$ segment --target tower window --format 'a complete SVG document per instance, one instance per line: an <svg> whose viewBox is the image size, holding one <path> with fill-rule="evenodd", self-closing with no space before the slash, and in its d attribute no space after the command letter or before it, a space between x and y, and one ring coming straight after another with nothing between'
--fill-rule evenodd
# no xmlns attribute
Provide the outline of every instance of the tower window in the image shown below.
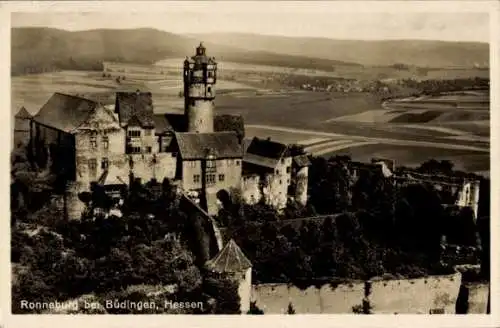
<svg viewBox="0 0 500 328"><path fill-rule="evenodd" d="M107 136L103 136L102 139L103 147L104 149L108 149L109 147L109 137Z"/></svg>
<svg viewBox="0 0 500 328"><path fill-rule="evenodd" d="M101 164L101 168L104 170L106 170L109 166L109 162L108 158L102 158Z"/></svg>
<svg viewBox="0 0 500 328"><path fill-rule="evenodd" d="M151 153L152 151L152 147L150 146L146 146L146 148L145 152L147 153Z"/></svg>
<svg viewBox="0 0 500 328"><path fill-rule="evenodd" d="M193 174L193 182L195 183L199 183L200 181L200 176L199 174L195 174L194 176Z"/></svg>
<svg viewBox="0 0 500 328"><path fill-rule="evenodd" d="M224 174L219 174L219 180L220 182L224 181L225 177Z"/></svg>
<svg viewBox="0 0 500 328"><path fill-rule="evenodd" d="M208 87L208 90L207 90L210 95L212 91L211 87Z"/></svg>

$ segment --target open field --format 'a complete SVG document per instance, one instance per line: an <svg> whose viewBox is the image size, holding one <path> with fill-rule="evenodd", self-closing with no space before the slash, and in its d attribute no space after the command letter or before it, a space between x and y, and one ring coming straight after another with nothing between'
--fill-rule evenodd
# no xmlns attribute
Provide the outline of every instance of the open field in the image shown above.
<svg viewBox="0 0 500 328"><path fill-rule="evenodd" d="M317 155L328 156L332 153L353 151L356 156L365 156L368 160L375 156L391 157L405 165L420 162L433 156L448 156L461 163L464 169L477 171L489 169L489 95L481 91L451 93L431 97L427 96L383 103L379 96L365 92L356 93L293 91L285 88L272 90L260 87L258 83L219 79L217 85L216 114L242 114L246 124L246 137L270 138L285 143L296 143L306 145L309 151ZM156 112L182 112L184 104L179 94L182 89L181 62L170 61L171 68L164 70L161 75L138 71L117 73L127 78L118 83L115 76L103 77L101 72L79 72L69 71L12 77L12 116L23 105L33 114L56 92L75 94L97 100L105 104L114 104L114 92L139 90L152 92ZM259 65L247 65L248 70L262 69L284 71L283 67L276 68ZM227 67L238 69L244 64L226 63ZM310 74L320 74L308 69Z"/></svg>

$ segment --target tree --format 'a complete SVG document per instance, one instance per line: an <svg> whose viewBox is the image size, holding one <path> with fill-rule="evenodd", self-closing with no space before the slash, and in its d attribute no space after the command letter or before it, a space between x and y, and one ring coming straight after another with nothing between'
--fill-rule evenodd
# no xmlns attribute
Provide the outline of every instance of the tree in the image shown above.
<svg viewBox="0 0 500 328"><path fill-rule="evenodd" d="M264 314L264 311L263 311L257 306L255 301L254 301L250 303L250 308L247 314L251 314L258 315Z"/></svg>

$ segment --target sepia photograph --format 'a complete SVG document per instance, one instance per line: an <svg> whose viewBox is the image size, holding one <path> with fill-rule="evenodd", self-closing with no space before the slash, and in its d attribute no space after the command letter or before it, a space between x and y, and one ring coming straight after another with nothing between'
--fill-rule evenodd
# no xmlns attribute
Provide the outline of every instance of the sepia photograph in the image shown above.
<svg viewBox="0 0 500 328"><path fill-rule="evenodd" d="M293 5L285 1L243 10L220 9L225 3L206 1L201 4L146 12L98 10L12 11L10 15L10 193L10 257L10 315L98 314L192 314L285 315L318 314L424 314L491 314L490 217L490 58L492 13L486 11L336 11L310 5L310 11L290 10Z"/></svg>

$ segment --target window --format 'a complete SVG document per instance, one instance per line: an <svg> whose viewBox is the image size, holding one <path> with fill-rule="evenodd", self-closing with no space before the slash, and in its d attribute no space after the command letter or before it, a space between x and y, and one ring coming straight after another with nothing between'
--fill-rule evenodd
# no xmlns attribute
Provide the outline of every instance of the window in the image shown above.
<svg viewBox="0 0 500 328"><path fill-rule="evenodd" d="M193 182L195 183L199 183L200 181L200 176L199 174L195 174L194 176L193 174Z"/></svg>
<svg viewBox="0 0 500 328"><path fill-rule="evenodd" d="M284 164L284 158L281 158L281 163Z"/></svg>
<svg viewBox="0 0 500 328"><path fill-rule="evenodd" d="M96 170L97 166L97 160L95 159L89 159L88 166L89 164L89 170Z"/></svg>
<svg viewBox="0 0 500 328"><path fill-rule="evenodd" d="M291 167L289 166L287 166L286 171L288 173L290 173L291 169Z"/></svg>
<svg viewBox="0 0 500 328"><path fill-rule="evenodd" d="M90 139L90 144L91 148L97 148L97 137L95 136L91 136Z"/></svg>
<svg viewBox="0 0 500 328"><path fill-rule="evenodd" d="M141 131L139 130L129 130L128 132L128 136L131 137L140 137L141 135Z"/></svg>
<svg viewBox="0 0 500 328"><path fill-rule="evenodd" d="M109 138L108 136L104 136L102 137L103 147L104 149L108 149L109 147Z"/></svg>
<svg viewBox="0 0 500 328"><path fill-rule="evenodd" d="M279 175L280 173L280 171L278 170L276 170L276 174Z"/></svg>
<svg viewBox="0 0 500 328"><path fill-rule="evenodd" d="M236 165L239 166L240 165L240 161L238 160L236 160Z"/></svg>
<svg viewBox="0 0 500 328"><path fill-rule="evenodd" d="M215 161L211 160L207 160L206 165L207 168L215 168L216 166Z"/></svg>
<svg viewBox="0 0 500 328"><path fill-rule="evenodd" d="M152 129L146 129L145 132L145 136L151 136L152 134Z"/></svg>
<svg viewBox="0 0 500 328"><path fill-rule="evenodd" d="M207 90L209 94L212 92L211 86L210 88L209 86Z"/></svg>
<svg viewBox="0 0 500 328"><path fill-rule="evenodd" d="M172 157L177 157L177 153L176 152L172 152Z"/></svg>
<svg viewBox="0 0 500 328"><path fill-rule="evenodd" d="M224 181L225 177L224 174L219 174L219 182L220 182Z"/></svg>
<svg viewBox="0 0 500 328"><path fill-rule="evenodd" d="M131 146L129 148L129 153L135 154L140 153L141 153L141 147Z"/></svg>
<svg viewBox="0 0 500 328"><path fill-rule="evenodd" d="M152 147L148 146L147 146L145 151L147 152L145 153L151 153L152 151Z"/></svg>
<svg viewBox="0 0 500 328"><path fill-rule="evenodd" d="M208 174L207 177L207 184L214 184L216 182L215 178L215 174Z"/></svg>
<svg viewBox="0 0 500 328"><path fill-rule="evenodd" d="M279 180L279 184L281 185L282 184L282 180Z"/></svg>
<svg viewBox="0 0 500 328"><path fill-rule="evenodd" d="M104 171L105 170L109 167L109 162L108 158L102 158L101 163L101 167Z"/></svg>
<svg viewBox="0 0 500 328"><path fill-rule="evenodd" d="M195 106L195 100L191 100L191 106Z"/></svg>

